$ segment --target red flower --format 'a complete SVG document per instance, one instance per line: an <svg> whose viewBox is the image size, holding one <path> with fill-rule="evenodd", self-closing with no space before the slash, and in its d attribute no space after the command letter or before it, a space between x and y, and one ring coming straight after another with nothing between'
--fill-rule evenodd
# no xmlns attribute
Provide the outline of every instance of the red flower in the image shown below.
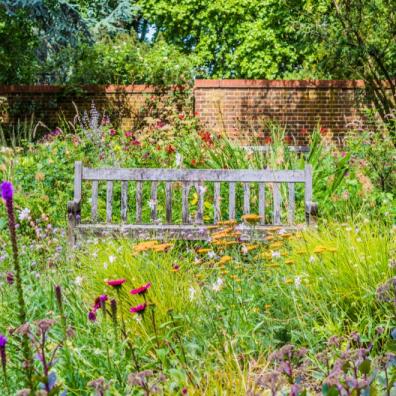
<svg viewBox="0 0 396 396"><path fill-rule="evenodd" d="M200 135L201 139L206 143L208 144L212 144L213 142L213 141L212 137L210 133L206 131L207 132L201 132Z"/></svg>
<svg viewBox="0 0 396 396"><path fill-rule="evenodd" d="M134 307L131 307L130 310L131 313L135 313L142 314L146 308L147 306L147 305L145 302L144 304L140 304Z"/></svg>
<svg viewBox="0 0 396 396"><path fill-rule="evenodd" d="M165 126L165 122L164 122L160 120L158 120L155 126L157 129L160 129L164 127Z"/></svg>
<svg viewBox="0 0 396 396"><path fill-rule="evenodd" d="M197 165L197 161L194 159L192 160L191 161L191 166L195 167Z"/></svg>
<svg viewBox="0 0 396 396"><path fill-rule="evenodd" d="M136 139L137 138L133 138L133 140L131 142L132 145L139 146L141 145L141 142Z"/></svg>
<svg viewBox="0 0 396 396"><path fill-rule="evenodd" d="M111 136L115 136L117 133L118 132L114 129L110 129L109 132Z"/></svg>
<svg viewBox="0 0 396 396"><path fill-rule="evenodd" d="M194 114L196 117L199 116L199 112L195 111L197 112L194 112Z"/></svg>
<svg viewBox="0 0 396 396"><path fill-rule="evenodd" d="M138 295L145 294L150 287L151 287L151 283L149 281L147 284L135 289L131 290L130 293L134 295Z"/></svg>
<svg viewBox="0 0 396 396"><path fill-rule="evenodd" d="M175 153L176 151L176 150L172 145L168 145L165 150L167 150L165 151L169 154Z"/></svg>
<svg viewBox="0 0 396 396"><path fill-rule="evenodd" d="M327 128L321 127L320 130L320 134L323 136L327 134L328 130Z"/></svg>
<svg viewBox="0 0 396 396"><path fill-rule="evenodd" d="M292 143L292 137L290 136L285 136L284 141L287 145L288 144Z"/></svg>
<svg viewBox="0 0 396 396"><path fill-rule="evenodd" d="M178 116L179 119L182 120L186 117L185 116L183 113L180 113Z"/></svg>
<svg viewBox="0 0 396 396"><path fill-rule="evenodd" d="M264 143L267 144L271 144L272 142L272 138L271 137L267 137L264 139Z"/></svg>
<svg viewBox="0 0 396 396"><path fill-rule="evenodd" d="M127 282L126 281L125 279L117 279L115 280L108 280L106 281L107 285L117 288L117 287L121 287L123 283Z"/></svg>
<svg viewBox="0 0 396 396"><path fill-rule="evenodd" d="M172 267L172 271L174 272L178 272L180 270L180 266L177 264L173 264Z"/></svg>

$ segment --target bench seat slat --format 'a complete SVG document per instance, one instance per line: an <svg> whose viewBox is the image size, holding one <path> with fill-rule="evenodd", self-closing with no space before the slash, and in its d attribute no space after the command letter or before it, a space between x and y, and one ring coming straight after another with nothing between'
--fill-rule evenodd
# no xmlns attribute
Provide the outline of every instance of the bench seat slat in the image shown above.
<svg viewBox="0 0 396 396"><path fill-rule="evenodd" d="M106 222L111 223L112 219L112 215L113 187L113 181L107 181L107 185L106 202Z"/></svg>
<svg viewBox="0 0 396 396"><path fill-rule="evenodd" d="M128 181L122 181L121 186L121 221L125 223L127 222L127 216L128 196Z"/></svg>
<svg viewBox="0 0 396 396"><path fill-rule="evenodd" d="M91 205L91 219L93 223L97 222L97 218L98 200L98 182L99 181L95 180L92 182L92 186Z"/></svg>
<svg viewBox="0 0 396 396"><path fill-rule="evenodd" d="M135 220L137 224L140 224L142 221L142 202L143 186L141 181L137 181L136 184L136 209Z"/></svg>
<svg viewBox="0 0 396 396"><path fill-rule="evenodd" d="M249 170L239 170L221 169L217 170L207 169L161 169L147 168L133 169L105 168L97 169L84 167L82 173L83 180L126 180L143 181L147 180L166 181L197 182L201 181L216 182L303 182L306 180L304 170Z"/></svg>

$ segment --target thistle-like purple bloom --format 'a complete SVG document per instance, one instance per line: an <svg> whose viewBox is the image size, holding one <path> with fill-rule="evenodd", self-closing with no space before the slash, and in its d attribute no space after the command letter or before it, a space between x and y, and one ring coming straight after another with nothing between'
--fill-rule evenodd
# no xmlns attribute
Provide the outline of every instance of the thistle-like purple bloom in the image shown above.
<svg viewBox="0 0 396 396"><path fill-rule="evenodd" d="M0 334L0 358L1 364L5 379L7 382L6 364L7 364L6 359L6 345L8 341L6 337L4 335Z"/></svg>
<svg viewBox="0 0 396 396"><path fill-rule="evenodd" d="M96 312L94 311L90 311L88 314L88 319L93 322L97 321L96 320Z"/></svg>
<svg viewBox="0 0 396 396"><path fill-rule="evenodd" d="M1 195L5 202L12 200L13 196L13 187L12 183L7 181L3 181L0 186L1 194Z"/></svg>

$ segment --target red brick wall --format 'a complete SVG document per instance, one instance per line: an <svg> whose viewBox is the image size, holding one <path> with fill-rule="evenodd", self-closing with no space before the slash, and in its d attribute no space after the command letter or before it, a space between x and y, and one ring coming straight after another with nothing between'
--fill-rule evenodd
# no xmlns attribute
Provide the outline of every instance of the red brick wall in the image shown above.
<svg viewBox="0 0 396 396"><path fill-rule="evenodd" d="M318 125L338 142L343 139L346 130L353 126L366 124L363 110L367 105L364 94L364 83L360 81L287 81L245 80L196 80L193 92L196 112L208 129L220 132L226 132L228 136L244 143L251 143L253 137L260 138L262 143L268 135L268 121L274 121L285 127L291 143L300 145L307 143L311 131ZM51 128L58 125L60 116L72 121L76 114L75 105L80 112L89 110L93 100L99 111L107 110L113 121L118 121L118 125L128 129L134 122L148 96L165 94L152 87L146 86L111 86L86 86L78 88L64 88L53 86L0 86L0 121L4 124L12 123L19 119L29 118L33 112L37 121L42 121Z"/></svg>
<svg viewBox="0 0 396 396"><path fill-rule="evenodd" d="M204 124L210 129L218 131L225 131L231 137L248 143L253 136L264 142L268 136L268 121L275 121L286 128L288 139L298 145L306 144L310 133L318 125L337 142L343 139L346 130L352 126L365 125L363 110L365 106L364 91L364 83L360 81L302 81L230 80L196 80L194 89L195 109Z"/></svg>

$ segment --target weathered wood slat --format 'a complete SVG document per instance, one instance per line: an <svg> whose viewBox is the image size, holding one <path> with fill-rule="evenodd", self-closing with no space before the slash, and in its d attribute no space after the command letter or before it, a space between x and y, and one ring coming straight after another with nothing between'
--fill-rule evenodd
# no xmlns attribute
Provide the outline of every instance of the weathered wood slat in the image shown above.
<svg viewBox="0 0 396 396"><path fill-rule="evenodd" d="M128 181L122 181L121 186L121 221L125 223L127 222L127 216L128 196Z"/></svg>
<svg viewBox="0 0 396 396"><path fill-rule="evenodd" d="M81 161L77 161L75 162L74 183L74 201L76 202L80 202L82 197L82 189L83 169L82 163Z"/></svg>
<svg viewBox="0 0 396 396"><path fill-rule="evenodd" d="M229 184L229 203L228 216L230 220L234 220L235 218L235 184L236 183L232 182L230 183Z"/></svg>
<svg viewBox="0 0 396 396"><path fill-rule="evenodd" d="M170 182L166 182L165 186L166 204L166 222L169 224L173 223L172 222L172 183Z"/></svg>
<svg viewBox="0 0 396 396"><path fill-rule="evenodd" d="M247 183L243 183L243 189L244 193L243 200L243 213L245 214L249 214L250 212L250 185Z"/></svg>
<svg viewBox="0 0 396 396"><path fill-rule="evenodd" d="M144 181L148 180L165 181L197 182L201 181L216 182L303 182L306 180L304 170L239 170L221 169L217 170L207 169L157 169L147 168L131 169L109 168L94 169L84 167L82 174L83 179L88 180L129 180Z"/></svg>
<svg viewBox="0 0 396 396"><path fill-rule="evenodd" d="M196 219L196 223L199 224L203 224L204 206L204 201L205 187L203 182L198 182L196 186L196 188L198 196L197 210Z"/></svg>
<svg viewBox="0 0 396 396"><path fill-rule="evenodd" d="M91 219L93 223L97 222L97 218L98 200L98 181L93 181L92 184L91 204Z"/></svg>
<svg viewBox="0 0 396 396"><path fill-rule="evenodd" d="M288 224L292 224L294 223L295 209L295 187L294 183L288 183L288 202L289 200L288 207Z"/></svg>
<svg viewBox="0 0 396 396"><path fill-rule="evenodd" d="M189 205L188 200L190 187L190 183L188 182L183 182L182 187L182 223L187 225L190 221L189 220Z"/></svg>
<svg viewBox="0 0 396 396"><path fill-rule="evenodd" d="M278 183L273 183L273 224L276 225L280 225L281 223L281 203L280 184Z"/></svg>
<svg viewBox="0 0 396 396"><path fill-rule="evenodd" d="M136 212L135 217L137 225L138 224L142 223L142 201L143 189L143 185L141 181L137 181L136 184Z"/></svg>
<svg viewBox="0 0 396 396"><path fill-rule="evenodd" d="M110 223L112 221L112 217L113 191L113 181L107 181L107 185L106 202L106 222Z"/></svg>
<svg viewBox="0 0 396 396"><path fill-rule="evenodd" d="M260 220L260 224L263 225L265 224L265 184L263 183L259 183L259 199L258 203Z"/></svg>
<svg viewBox="0 0 396 396"><path fill-rule="evenodd" d="M213 201L214 209L214 223L217 223L221 218L220 199L221 201L221 186L220 182L215 182L214 185L214 203Z"/></svg>
<svg viewBox="0 0 396 396"><path fill-rule="evenodd" d="M157 219L157 191L158 183L157 181L153 181L151 184L151 197L150 201L151 211L151 219L154 223Z"/></svg>

